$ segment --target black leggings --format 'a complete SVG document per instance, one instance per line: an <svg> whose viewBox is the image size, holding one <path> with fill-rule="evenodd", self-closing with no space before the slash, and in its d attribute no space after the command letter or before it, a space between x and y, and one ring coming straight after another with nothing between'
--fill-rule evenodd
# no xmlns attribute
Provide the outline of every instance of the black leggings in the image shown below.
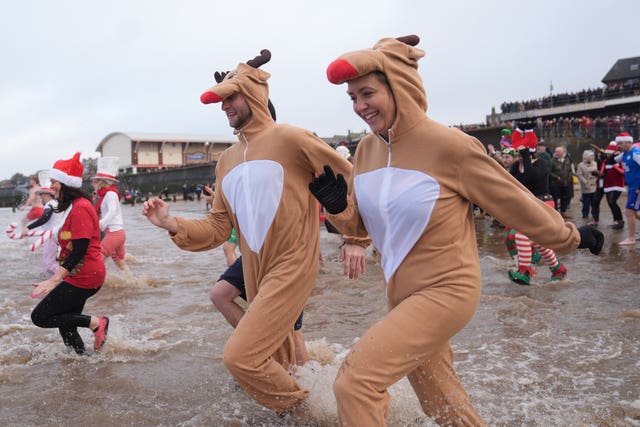
<svg viewBox="0 0 640 427"><path fill-rule="evenodd" d="M611 191L606 193L605 192L607 202L611 210L613 217L614 221L622 221L623 219L621 208L618 205L618 199L622 193L619 191Z"/></svg>
<svg viewBox="0 0 640 427"><path fill-rule="evenodd" d="M599 222L600 206L601 201L604 195L604 191L603 188L597 188L592 199L591 206L591 211L593 219L596 223Z"/></svg>
<svg viewBox="0 0 640 427"><path fill-rule="evenodd" d="M90 326L91 316L82 314L86 300L98 292L100 288L88 289L79 288L63 281L43 298L43 299L34 309L31 314L32 322L37 326L43 328L58 328L65 345L71 348L78 354L83 354L85 350L82 339L77 331L77 327L84 327L88 328Z"/></svg>

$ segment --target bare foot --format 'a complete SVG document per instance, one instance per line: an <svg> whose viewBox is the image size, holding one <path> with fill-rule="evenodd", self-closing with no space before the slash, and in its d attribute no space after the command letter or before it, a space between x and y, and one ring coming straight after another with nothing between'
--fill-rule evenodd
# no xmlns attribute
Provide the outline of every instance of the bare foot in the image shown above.
<svg viewBox="0 0 640 427"><path fill-rule="evenodd" d="M617 243L617 245L625 246L628 245L634 245L636 244L636 240L633 238L628 238L624 240Z"/></svg>

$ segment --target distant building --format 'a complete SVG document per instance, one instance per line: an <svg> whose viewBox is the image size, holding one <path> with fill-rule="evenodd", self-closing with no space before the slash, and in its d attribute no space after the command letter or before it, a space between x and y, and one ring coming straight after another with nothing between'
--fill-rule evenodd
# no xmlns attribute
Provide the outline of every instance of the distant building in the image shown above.
<svg viewBox="0 0 640 427"><path fill-rule="evenodd" d="M618 59L602 80L602 82L608 87L627 84L640 83L640 57L632 57L634 58Z"/></svg>
<svg viewBox="0 0 640 427"><path fill-rule="evenodd" d="M543 97L537 100L531 100L523 103L509 102L511 108L503 109L501 114L496 114L494 109L491 114L486 116L486 126L498 126L503 123L515 120L548 119L562 116L567 117L584 115L593 116L609 116L621 114L637 114L640 110L640 57L633 57L624 59L618 59L602 80L605 86L594 89L588 89L574 93L552 94ZM514 108L517 104L521 108Z"/></svg>
<svg viewBox="0 0 640 427"><path fill-rule="evenodd" d="M186 134L140 133L113 132L105 136L95 150L105 156L116 156L120 158L119 173L135 173L162 169L197 165L215 162L224 150L234 144L238 140L233 136L225 136Z"/></svg>
<svg viewBox="0 0 640 427"><path fill-rule="evenodd" d="M347 135L335 135L332 137L321 137L321 139L334 148L340 145L344 145L348 147L353 155L357 146L361 139L369 133L366 129L361 132L353 132L349 129Z"/></svg>

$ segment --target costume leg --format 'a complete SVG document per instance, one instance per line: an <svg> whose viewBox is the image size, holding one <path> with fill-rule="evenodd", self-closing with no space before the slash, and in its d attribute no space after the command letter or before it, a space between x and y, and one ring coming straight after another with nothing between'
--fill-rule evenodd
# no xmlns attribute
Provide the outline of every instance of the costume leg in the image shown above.
<svg viewBox="0 0 640 427"><path fill-rule="evenodd" d="M443 425L451 425L452 420L455 420L455 425L466 425L473 426L484 425L480 416L470 403L468 396L462 387L453 368L453 352L448 344L444 348L411 373L408 378L419 399L424 412L433 416ZM443 377L447 381L442 381Z"/></svg>
<svg viewBox="0 0 640 427"><path fill-rule="evenodd" d="M516 236L515 234L517 248L518 252L518 267L521 272L527 271L531 272L532 245L529 238L520 232L516 231Z"/></svg>
<svg viewBox="0 0 640 427"><path fill-rule="evenodd" d="M510 256L513 257L517 257L518 252L515 237L515 230L509 227L505 227L504 232L504 242Z"/></svg>
<svg viewBox="0 0 640 427"><path fill-rule="evenodd" d="M257 401L266 407L280 413L290 412L306 398L308 391L301 388L289 373L288 369L295 365L295 347L293 339L293 327L308 297L313 283L305 284L274 273L272 278L264 279L257 293L226 344L224 350L224 363L241 387Z"/></svg>
<svg viewBox="0 0 640 427"><path fill-rule="evenodd" d="M427 415L435 417L442 425L482 425L482 420L471 404L468 396L453 370L448 342L471 318L476 307L478 295L466 289L460 290L447 286L436 288L429 288L411 295L390 311L385 317L370 328L353 347L341 365L333 387L337 403L340 424L344 426L384 426L390 400L387 388L403 377L409 375L413 386ZM448 355L449 361L442 355Z"/></svg>
<svg viewBox="0 0 640 427"><path fill-rule="evenodd" d="M528 285L530 284L530 280L534 273L531 267L533 250L531 242L529 238L521 233L516 231L515 234L515 238L517 249L517 259L518 269L515 271L509 271L508 275L511 281L519 284Z"/></svg>
<svg viewBox="0 0 640 427"><path fill-rule="evenodd" d="M541 255L543 260L547 266L552 267L557 266L558 262L557 258L553 250L543 247L537 243L533 243L534 248L538 250Z"/></svg>

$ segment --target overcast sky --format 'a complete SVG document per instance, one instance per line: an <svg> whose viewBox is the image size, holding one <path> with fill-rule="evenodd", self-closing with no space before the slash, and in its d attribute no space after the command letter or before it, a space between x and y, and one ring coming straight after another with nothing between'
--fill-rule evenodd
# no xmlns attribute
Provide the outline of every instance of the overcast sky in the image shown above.
<svg viewBox="0 0 640 427"><path fill-rule="evenodd" d="M230 69L258 54L263 47L272 50L272 60L261 68L270 73L270 94L278 113L278 121L300 126L325 136L363 130L367 126L352 112L345 87L329 84L324 73L328 64L343 52L370 47L382 37L419 34L426 55L419 63L428 96L428 115L446 125L483 122L494 105L498 112L501 102L539 98L549 94L552 81L554 94L596 87L617 59L640 56L639 1L504 1L348 0L300 1L128 0L92 1L0 0L0 180L10 178L14 173L31 174L81 150L83 157L96 157L95 147L110 132L154 132L232 135L219 104L205 106L198 101L202 92L213 85L213 71Z"/></svg>

